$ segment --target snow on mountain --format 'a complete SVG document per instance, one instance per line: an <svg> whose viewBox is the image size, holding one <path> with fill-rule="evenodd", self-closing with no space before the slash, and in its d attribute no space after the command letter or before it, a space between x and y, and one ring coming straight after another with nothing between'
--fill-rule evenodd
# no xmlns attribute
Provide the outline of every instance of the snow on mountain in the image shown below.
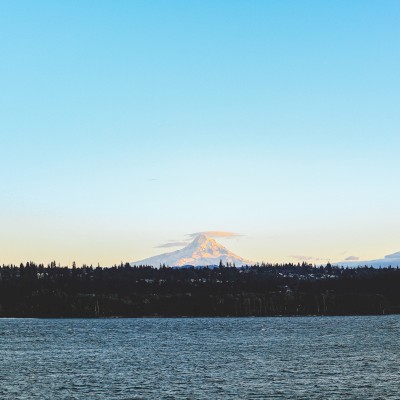
<svg viewBox="0 0 400 400"><path fill-rule="evenodd" d="M210 238L203 234L200 234L187 246L180 250L151 257L143 260L132 262L131 265L150 265L157 267L164 264L171 267L177 266L180 267L187 265L198 266L206 266L219 265L220 259L225 266L228 262L233 265L234 264L238 267L245 265L253 265L253 262L236 255L217 242L212 238Z"/></svg>

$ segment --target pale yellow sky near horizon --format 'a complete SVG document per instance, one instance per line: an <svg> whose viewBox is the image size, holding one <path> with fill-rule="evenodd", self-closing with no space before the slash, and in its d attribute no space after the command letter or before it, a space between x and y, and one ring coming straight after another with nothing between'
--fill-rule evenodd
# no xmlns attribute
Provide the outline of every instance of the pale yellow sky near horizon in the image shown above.
<svg viewBox="0 0 400 400"><path fill-rule="evenodd" d="M64 232L59 232L50 238L42 233L31 237L27 232L0 234L0 235L2 246L0 254L2 264L18 264L22 262L32 261L46 264L54 260L63 265L71 265L74 260L78 265L85 264L108 266L125 262L131 262L183 248L183 246L163 248L159 246L173 240L180 241L187 241L190 237L184 234L146 232L139 238L127 239L126 234L112 235L116 240L110 243L107 237L97 234L90 235L84 232L75 232L72 236ZM294 231L291 235L281 232L267 236L261 234L247 235L243 233L236 237L214 237L217 241L235 253L245 258L258 262L280 263L305 261L315 264L323 264L328 261L333 262L342 261L351 256L364 260L378 259L400 250L395 240L377 235L356 235L352 232L340 235L335 232L328 231L313 235Z"/></svg>

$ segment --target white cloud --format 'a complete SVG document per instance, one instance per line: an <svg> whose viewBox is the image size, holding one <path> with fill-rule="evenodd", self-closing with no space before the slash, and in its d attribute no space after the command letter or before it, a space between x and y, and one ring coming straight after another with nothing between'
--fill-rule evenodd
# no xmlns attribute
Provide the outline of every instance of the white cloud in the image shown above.
<svg viewBox="0 0 400 400"><path fill-rule="evenodd" d="M208 236L208 237L219 238L236 238L245 236L234 232L220 231L204 231L202 232L197 232L189 234L186 235L192 238L202 234Z"/></svg>
<svg viewBox="0 0 400 400"><path fill-rule="evenodd" d="M187 246L190 242L192 240L199 235L203 234L209 237L218 238L225 238L229 239L242 237L243 235L234 232L220 231L205 231L201 232L197 232L188 234L185 234L189 239L181 241L171 240L165 243L155 246L155 248L165 248L180 247Z"/></svg>

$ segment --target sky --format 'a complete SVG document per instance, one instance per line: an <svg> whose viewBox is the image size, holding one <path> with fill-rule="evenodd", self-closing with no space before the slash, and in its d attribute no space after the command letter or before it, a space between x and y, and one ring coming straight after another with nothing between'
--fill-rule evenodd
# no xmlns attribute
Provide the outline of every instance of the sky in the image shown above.
<svg viewBox="0 0 400 400"><path fill-rule="evenodd" d="M107 265L146 258L161 253L163 244L185 241L191 233L207 231L235 232L217 239L231 250L248 259L270 262L306 260L316 263L350 258L375 259L400 250L399 171L400 119L400 1L383 1L216 1L5 1L0 2L0 264L31 261Z"/></svg>

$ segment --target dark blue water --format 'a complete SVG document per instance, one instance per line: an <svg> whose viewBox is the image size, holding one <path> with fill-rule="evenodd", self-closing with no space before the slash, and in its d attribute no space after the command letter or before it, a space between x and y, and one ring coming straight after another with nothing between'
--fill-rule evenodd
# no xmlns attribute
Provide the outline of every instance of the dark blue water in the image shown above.
<svg viewBox="0 0 400 400"><path fill-rule="evenodd" d="M232 398L255 399L275 398L290 399L400 399L400 316L382 316L378 317L337 317L157 319L58 320L0 319L0 399L217 399Z"/></svg>

